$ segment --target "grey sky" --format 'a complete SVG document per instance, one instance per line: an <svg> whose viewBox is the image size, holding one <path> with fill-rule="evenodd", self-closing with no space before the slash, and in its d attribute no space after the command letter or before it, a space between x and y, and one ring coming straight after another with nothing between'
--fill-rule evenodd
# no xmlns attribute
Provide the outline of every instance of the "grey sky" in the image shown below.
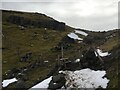
<svg viewBox="0 0 120 90"><path fill-rule="evenodd" d="M97 31L100 30L106 30L117 29L118 27L118 1L120 0L23 0L25 1L21 0L20 2L13 2L16 0L5 0L3 1L2 2L2 8L5 9L14 10L18 10L31 12L36 12L43 13L54 18L55 19L59 21L65 22L67 25L72 26L76 28L82 28L84 29Z"/></svg>

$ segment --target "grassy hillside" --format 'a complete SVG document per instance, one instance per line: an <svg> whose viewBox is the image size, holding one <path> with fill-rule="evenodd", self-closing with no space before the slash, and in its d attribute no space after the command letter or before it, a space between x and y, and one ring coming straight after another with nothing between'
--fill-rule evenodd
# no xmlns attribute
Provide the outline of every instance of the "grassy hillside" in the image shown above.
<svg viewBox="0 0 120 90"><path fill-rule="evenodd" d="M25 69L31 65L33 65L33 68L23 73L27 79L26 80L25 85L29 88L33 86L35 84L39 82L44 79L54 66L58 57L58 55L61 56L61 50L54 48L60 45L60 43L65 43L66 48L64 48L64 57L66 57L72 60L79 58L79 56L83 54L83 51L87 50L87 48L91 46L91 44L87 42L91 41L93 46L99 47L104 51L109 51L107 52L113 53L110 57L102 58L107 61L105 62L108 79L109 78L110 79L109 88L113 88L118 87L117 83L118 77L118 66L117 68L118 63L118 59L120 59L118 55L115 56L114 53L118 53L119 49L118 45L120 44L118 40L119 40L119 30L115 30L107 32L95 32L87 31L83 30L83 31L88 33L87 37L81 35L77 35L80 37L84 39L82 43L74 42L75 43L70 43L64 38L66 37L68 33L73 32L74 28L68 27L70 26L65 25L65 30L57 30L56 27L53 31L52 27L55 27L54 23L53 26L48 28L43 26L39 27L34 25L31 27L28 25L24 26L24 29L21 28L21 25L18 25L18 23L13 23L8 21L9 16L14 15L19 17L23 17L28 20L36 22L45 22L45 26L47 22L55 21L56 22L54 19L43 14L35 13L31 13L12 11L3 11L3 20L2 29L3 27L2 34L3 32L2 39L2 57L3 55L2 62L2 66L3 64L2 70L3 80L8 78L15 77L19 78L20 77L18 74L25 70ZM27 53L31 53L32 54L30 58L25 61L21 61L21 58L27 54ZM5 88L6 90L9 86L9 88L13 88L16 84L14 83ZM37 65L33 63L37 63L40 62L40 65L37 66ZM56 24L59 24L58 20ZM12 76L13 74L15 72L14 76ZM11 71L14 71L12 74ZM115 57L118 56L118 58ZM43 62L46 61L48 62Z"/></svg>
<svg viewBox="0 0 120 90"><path fill-rule="evenodd" d="M51 18L46 16L41 15L43 14L37 15L35 15L31 13L26 13L8 12L4 12L3 10L3 27L2 25L3 31L2 29L3 35L3 52L2 54L3 58L2 62L3 67L2 69L3 79L7 78L8 77L4 74L6 73L10 70L15 68L19 68L18 69L29 65L32 63L33 63L40 58L43 61L50 61L44 66L42 66L38 68L36 68L27 74L28 78L29 78L29 82L27 83L34 84L32 83L40 77L43 78L49 72L56 60L58 54L60 54L60 52L52 52L51 49L59 43L61 39L73 29L67 26L65 26L65 31L63 32L60 31L47 29L46 33L45 30L45 28L40 28L34 27L36 28L31 28L25 27L24 31L23 29L22 31L18 25L7 22L6 19L9 15L14 14L19 16L23 16L31 19L35 19L39 18L39 17L43 19L44 16L44 20L51 20ZM24 56L27 52L31 52L32 53L32 57L26 62L20 62L20 57ZM19 52L19 56L18 54Z"/></svg>

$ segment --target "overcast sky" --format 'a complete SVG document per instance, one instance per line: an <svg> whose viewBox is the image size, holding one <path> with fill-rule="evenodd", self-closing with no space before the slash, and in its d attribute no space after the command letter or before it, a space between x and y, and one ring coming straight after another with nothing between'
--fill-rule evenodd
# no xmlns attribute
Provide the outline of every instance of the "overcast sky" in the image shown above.
<svg viewBox="0 0 120 90"><path fill-rule="evenodd" d="M118 27L118 1L120 0L22 0L19 2L15 2L15 0L5 0L3 1L2 2L2 9L16 10L32 12L36 12L43 13L54 18L55 19L62 22L65 22L66 24L75 28L82 28L84 29L97 31L100 30L100 31L107 30L117 29Z"/></svg>

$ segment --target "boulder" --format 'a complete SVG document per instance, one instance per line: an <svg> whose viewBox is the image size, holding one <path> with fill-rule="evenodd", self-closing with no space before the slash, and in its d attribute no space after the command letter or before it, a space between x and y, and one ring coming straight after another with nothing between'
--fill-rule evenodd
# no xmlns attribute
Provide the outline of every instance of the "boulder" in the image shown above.
<svg viewBox="0 0 120 90"><path fill-rule="evenodd" d="M93 48L91 48L85 52L84 53L82 58L81 59L81 64L82 68L89 68L94 70L103 69L102 63L101 62L97 56L96 57L95 52Z"/></svg>
<svg viewBox="0 0 120 90"><path fill-rule="evenodd" d="M64 75L65 74L60 74L62 73L58 74L52 77L52 80L50 81L48 89L49 89L53 90L60 89L64 86L65 86L66 81Z"/></svg>

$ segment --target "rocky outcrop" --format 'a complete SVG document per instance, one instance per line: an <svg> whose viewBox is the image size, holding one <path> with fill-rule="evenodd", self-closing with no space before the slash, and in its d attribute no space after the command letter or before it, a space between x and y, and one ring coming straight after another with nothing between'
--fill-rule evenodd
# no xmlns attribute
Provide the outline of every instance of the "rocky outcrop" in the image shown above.
<svg viewBox="0 0 120 90"><path fill-rule="evenodd" d="M73 46L70 44L75 43L75 40L70 38L71 37L66 36L64 37L63 37L59 43L54 47L50 50L55 51L60 51L61 50L61 46L63 46L63 49L66 50L71 48Z"/></svg>
<svg viewBox="0 0 120 90"><path fill-rule="evenodd" d="M95 55L95 52L93 48L88 48L90 49L84 52L82 53L84 53L82 58L81 59L81 65L83 69L85 68L89 68L93 70L98 70L103 69L103 64L99 58Z"/></svg>

